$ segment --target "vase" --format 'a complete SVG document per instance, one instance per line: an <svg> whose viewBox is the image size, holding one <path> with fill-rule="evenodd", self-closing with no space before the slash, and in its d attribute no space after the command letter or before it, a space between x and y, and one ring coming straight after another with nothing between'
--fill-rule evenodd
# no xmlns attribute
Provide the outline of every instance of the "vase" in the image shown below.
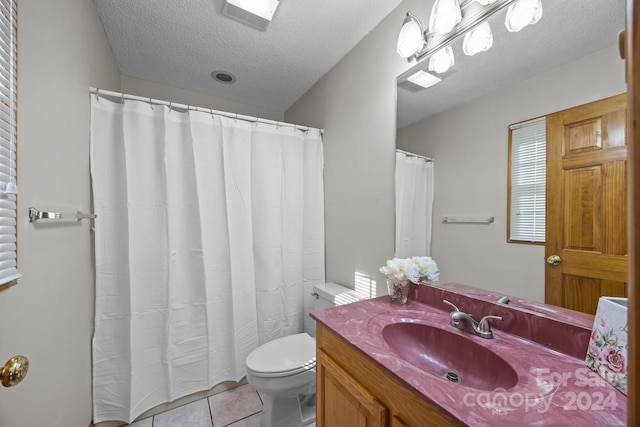
<svg viewBox="0 0 640 427"><path fill-rule="evenodd" d="M391 277L387 277L387 284L390 303L395 304L406 304L410 288L410 281L407 279L398 279Z"/></svg>

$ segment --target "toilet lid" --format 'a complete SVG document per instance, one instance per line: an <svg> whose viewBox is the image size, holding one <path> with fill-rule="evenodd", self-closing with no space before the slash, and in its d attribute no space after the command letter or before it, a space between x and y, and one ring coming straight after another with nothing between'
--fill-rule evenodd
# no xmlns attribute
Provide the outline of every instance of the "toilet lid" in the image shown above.
<svg viewBox="0 0 640 427"><path fill-rule="evenodd" d="M246 360L246 366L254 374L260 376L280 376L291 375L313 369L315 369L316 364L315 353L315 341L311 336L306 333L302 333L276 339L260 346L249 354Z"/></svg>

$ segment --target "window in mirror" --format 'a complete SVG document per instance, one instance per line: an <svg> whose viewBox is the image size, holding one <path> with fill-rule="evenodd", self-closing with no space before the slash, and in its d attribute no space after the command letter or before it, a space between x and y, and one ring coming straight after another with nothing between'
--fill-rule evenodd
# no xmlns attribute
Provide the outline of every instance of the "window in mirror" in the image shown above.
<svg viewBox="0 0 640 427"><path fill-rule="evenodd" d="M512 125L509 128L509 151L508 216L508 242L544 244L545 240L546 167L546 120L544 117Z"/></svg>
<svg viewBox="0 0 640 427"><path fill-rule="evenodd" d="M0 290L15 284L18 278L16 244L16 199L18 191L16 183L16 145L17 128L16 124L17 102L17 0L0 0L0 191Z"/></svg>

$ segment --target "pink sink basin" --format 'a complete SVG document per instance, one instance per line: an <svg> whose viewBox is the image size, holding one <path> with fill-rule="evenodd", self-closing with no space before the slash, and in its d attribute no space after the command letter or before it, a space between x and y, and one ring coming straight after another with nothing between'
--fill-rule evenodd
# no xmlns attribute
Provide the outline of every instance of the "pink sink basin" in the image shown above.
<svg viewBox="0 0 640 427"><path fill-rule="evenodd" d="M428 325L417 323L394 323L383 327L382 334L384 341L403 359L417 367L431 374L449 381L457 382L466 387L490 391L500 388L508 390L517 384L518 376L513 368L503 359L488 349L461 335Z"/></svg>

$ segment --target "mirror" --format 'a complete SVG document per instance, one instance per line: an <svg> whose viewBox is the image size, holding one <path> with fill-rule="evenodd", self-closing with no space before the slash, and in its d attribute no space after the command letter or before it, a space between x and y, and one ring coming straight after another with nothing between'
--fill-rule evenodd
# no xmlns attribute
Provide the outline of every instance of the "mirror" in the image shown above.
<svg viewBox="0 0 640 427"><path fill-rule="evenodd" d="M618 53L618 32L625 28L625 0L612 0L605 3L597 0L576 0L556 1L542 0L544 11L540 21L516 33L509 33L504 26L505 10L490 18L494 41L492 48L471 57L463 55L461 37L453 43L455 66L443 75L441 82L427 89L407 88L406 77L419 69L426 69L428 60L422 60L397 78L397 148L434 159L435 181L431 254L441 269L441 283L455 282L544 303L544 245L506 243L508 160L508 126L530 119L625 92L624 63ZM488 224L443 224L444 216L496 218ZM429 10L411 10L423 23L428 22Z"/></svg>

